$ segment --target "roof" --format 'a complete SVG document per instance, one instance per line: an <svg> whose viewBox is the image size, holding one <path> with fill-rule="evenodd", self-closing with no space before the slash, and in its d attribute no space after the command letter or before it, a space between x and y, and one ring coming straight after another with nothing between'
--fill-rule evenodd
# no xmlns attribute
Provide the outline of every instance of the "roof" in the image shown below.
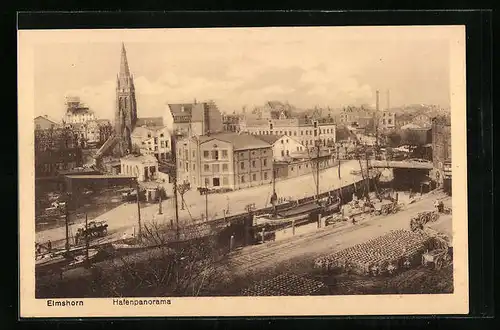
<svg viewBox="0 0 500 330"><path fill-rule="evenodd" d="M277 141L282 137L286 135L266 135L260 134L258 135L253 135L256 137L270 144L274 144Z"/></svg>
<svg viewBox="0 0 500 330"><path fill-rule="evenodd" d="M174 118L176 117L189 115L190 116L194 114L203 113L204 105L204 103L183 103L181 104L168 104L171 113ZM194 121L196 119L201 120L201 118L193 118Z"/></svg>
<svg viewBox="0 0 500 330"><path fill-rule="evenodd" d="M157 162L157 158L152 155L142 155L130 154L121 158L121 160L130 160L140 162Z"/></svg>
<svg viewBox="0 0 500 330"><path fill-rule="evenodd" d="M198 137L200 143L204 143L215 139L227 142L233 145L234 150L242 150L262 148L266 148L271 147L271 144L260 139L252 135L248 134L244 134L232 133L228 132L226 133L222 133L210 134L209 136L205 135Z"/></svg>
<svg viewBox="0 0 500 330"><path fill-rule="evenodd" d="M40 119L48 121L54 124L58 125L58 122L52 119L47 116L38 116L33 119L35 120L40 120Z"/></svg>
<svg viewBox="0 0 500 330"><path fill-rule="evenodd" d="M158 127L159 126L163 126L163 118L161 117L145 117L143 118L137 118L136 127L139 126L146 126L151 127L149 126L154 126Z"/></svg>

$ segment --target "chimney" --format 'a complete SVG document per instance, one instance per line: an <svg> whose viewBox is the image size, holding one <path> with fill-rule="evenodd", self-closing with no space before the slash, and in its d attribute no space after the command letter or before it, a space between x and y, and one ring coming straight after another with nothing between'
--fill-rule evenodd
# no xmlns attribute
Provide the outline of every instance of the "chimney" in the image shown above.
<svg viewBox="0 0 500 330"><path fill-rule="evenodd" d="M197 102L196 97L194 100L194 103L196 106Z"/></svg>
<svg viewBox="0 0 500 330"><path fill-rule="evenodd" d="M377 89L376 94L376 110L378 113L379 109L379 92Z"/></svg>

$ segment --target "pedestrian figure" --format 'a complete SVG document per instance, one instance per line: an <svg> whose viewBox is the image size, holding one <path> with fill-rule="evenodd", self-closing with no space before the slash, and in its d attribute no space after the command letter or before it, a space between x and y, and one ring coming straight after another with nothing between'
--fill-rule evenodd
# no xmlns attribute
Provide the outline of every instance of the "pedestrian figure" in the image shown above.
<svg viewBox="0 0 500 330"><path fill-rule="evenodd" d="M47 244L48 252L51 252L52 248L52 244L50 240L48 240Z"/></svg>

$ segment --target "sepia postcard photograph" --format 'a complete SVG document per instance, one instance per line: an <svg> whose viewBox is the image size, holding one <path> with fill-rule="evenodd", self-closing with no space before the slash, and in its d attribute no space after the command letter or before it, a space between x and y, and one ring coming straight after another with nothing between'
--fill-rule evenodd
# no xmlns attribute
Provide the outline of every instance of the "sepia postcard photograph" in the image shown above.
<svg viewBox="0 0 500 330"><path fill-rule="evenodd" d="M390 26L62 30L18 30L19 203L20 317L264 316L463 314L469 313L467 203L465 26Z"/></svg>

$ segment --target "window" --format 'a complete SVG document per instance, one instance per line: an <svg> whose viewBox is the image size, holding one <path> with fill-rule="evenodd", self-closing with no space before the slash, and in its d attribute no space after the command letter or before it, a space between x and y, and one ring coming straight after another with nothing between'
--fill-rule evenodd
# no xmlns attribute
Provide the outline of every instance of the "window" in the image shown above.
<svg viewBox="0 0 500 330"><path fill-rule="evenodd" d="M264 159L263 161L263 165L264 167L267 166L267 159Z"/></svg>
<svg viewBox="0 0 500 330"><path fill-rule="evenodd" d="M286 153L287 156L289 156L289 150L287 150Z"/></svg>
<svg viewBox="0 0 500 330"><path fill-rule="evenodd" d="M226 150L222 150L222 158L227 159L228 157L228 151Z"/></svg>
<svg viewBox="0 0 500 330"><path fill-rule="evenodd" d="M156 136L154 139L154 144L158 144L158 139Z"/></svg>
<svg viewBox="0 0 500 330"><path fill-rule="evenodd" d="M392 119L388 119L388 124L392 124Z"/></svg>
<svg viewBox="0 0 500 330"><path fill-rule="evenodd" d="M255 181L256 181L256 174L252 174L252 180Z"/></svg>
<svg viewBox="0 0 500 330"><path fill-rule="evenodd" d="M284 154L284 150L281 150L281 155L283 158Z"/></svg>
<svg viewBox="0 0 500 330"><path fill-rule="evenodd" d="M240 167L243 171L245 168L245 167L244 164L245 166L244 162L240 162Z"/></svg>
<svg viewBox="0 0 500 330"><path fill-rule="evenodd" d="M252 166L254 169L256 164L255 160L252 160Z"/></svg>
<svg viewBox="0 0 500 330"><path fill-rule="evenodd" d="M292 171L294 171L294 167L292 165L291 170Z"/></svg>
<svg viewBox="0 0 500 330"><path fill-rule="evenodd" d="M196 170L196 166L194 165L197 165L193 163L192 169L193 169L194 172Z"/></svg>
<svg viewBox="0 0 500 330"><path fill-rule="evenodd" d="M158 151L158 146L155 146L154 149L156 151Z"/></svg>
<svg viewBox="0 0 500 330"><path fill-rule="evenodd" d="M193 159L196 158L196 153L193 149L192 153L192 157Z"/></svg>
<svg viewBox="0 0 500 330"><path fill-rule="evenodd" d="M151 138L151 133L148 133L147 137L148 135L148 138Z"/></svg>
<svg viewBox="0 0 500 330"><path fill-rule="evenodd" d="M205 186L208 186L209 184L209 178L205 178L204 183L205 181Z"/></svg>
<svg viewBox="0 0 500 330"><path fill-rule="evenodd" d="M292 132L290 131L288 131L288 135L291 136L292 134Z"/></svg>
<svg viewBox="0 0 500 330"><path fill-rule="evenodd" d="M187 161L185 164L185 170L186 172L189 171L189 165Z"/></svg>
<svg viewBox="0 0 500 330"><path fill-rule="evenodd" d="M219 159L219 155L218 150L212 150L212 159L217 160Z"/></svg>
<svg viewBox="0 0 500 330"><path fill-rule="evenodd" d="M227 172L228 170L228 164L223 164L222 167L223 172Z"/></svg>
<svg viewBox="0 0 500 330"><path fill-rule="evenodd" d="M241 183L245 183L245 177L243 176L241 176L240 181Z"/></svg>
<svg viewBox="0 0 500 330"><path fill-rule="evenodd" d="M209 171L209 166L210 165L206 164L204 166L204 171L207 172Z"/></svg>
<svg viewBox="0 0 500 330"><path fill-rule="evenodd" d="M223 183L223 185L228 185L229 183L229 181L227 177L223 177L222 181Z"/></svg>
<svg viewBox="0 0 500 330"><path fill-rule="evenodd" d="M273 124L271 122L270 126L270 130L273 130Z"/></svg>
<svg viewBox="0 0 500 330"><path fill-rule="evenodd" d="M289 140L287 138L286 143L289 143Z"/></svg>
<svg viewBox="0 0 500 330"><path fill-rule="evenodd" d="M304 135L302 134L304 133L302 129L300 132L300 135Z"/></svg>
<svg viewBox="0 0 500 330"><path fill-rule="evenodd" d="M297 151L299 151L299 147L298 146L296 147Z"/></svg>
<svg viewBox="0 0 500 330"><path fill-rule="evenodd" d="M284 140L281 140L281 143L284 144Z"/></svg>
<svg viewBox="0 0 500 330"><path fill-rule="evenodd" d="M209 151L203 151L203 154L205 159L209 157Z"/></svg>
<svg viewBox="0 0 500 330"><path fill-rule="evenodd" d="M219 169L220 170L219 164L213 164L212 166L214 174L215 173L219 173Z"/></svg>
<svg viewBox="0 0 500 330"><path fill-rule="evenodd" d="M161 132L160 137L164 137L164 134L162 133Z"/></svg>

